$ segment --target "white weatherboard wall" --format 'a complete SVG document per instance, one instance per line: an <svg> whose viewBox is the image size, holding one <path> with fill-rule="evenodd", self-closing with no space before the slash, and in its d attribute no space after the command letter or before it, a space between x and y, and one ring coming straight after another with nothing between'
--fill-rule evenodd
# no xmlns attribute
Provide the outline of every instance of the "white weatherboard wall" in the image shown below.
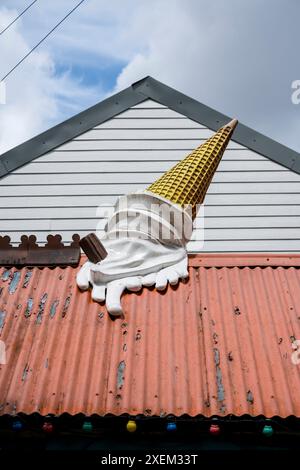
<svg viewBox="0 0 300 470"><path fill-rule="evenodd" d="M117 196L146 187L213 133L209 129L155 102L147 100L26 165L0 180L0 234L9 234L13 242L19 242L21 234L36 234L39 242L44 242L49 233L61 233L64 241L69 242L75 232L82 236L96 229L97 223L103 228L105 221L96 217L97 205L113 206ZM293 172L238 144L230 142L209 189L205 202L205 239L204 248L198 240L201 234L196 229L188 247L191 252L203 251L210 252L261 252L270 251L287 252L300 251L300 175Z"/></svg>

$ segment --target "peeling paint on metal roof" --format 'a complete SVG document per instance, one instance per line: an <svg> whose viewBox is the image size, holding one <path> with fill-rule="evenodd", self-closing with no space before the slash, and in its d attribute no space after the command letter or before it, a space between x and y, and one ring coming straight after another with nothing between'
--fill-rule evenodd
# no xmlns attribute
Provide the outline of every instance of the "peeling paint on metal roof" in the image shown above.
<svg viewBox="0 0 300 470"><path fill-rule="evenodd" d="M206 256L190 257L190 279L176 287L170 287L163 293L148 288L138 293L127 293L122 297L126 316L111 321L103 305L91 301L89 292L81 292L77 289L75 279L77 268L32 269L29 280L28 269L0 270L0 339L5 342L7 364L0 364L0 414L34 413L59 415L63 413L92 415L123 414L153 416L182 415L225 416L229 415L300 416L300 365L293 364L291 357L295 350L294 341L300 338L300 257L268 256Z"/></svg>
<svg viewBox="0 0 300 470"><path fill-rule="evenodd" d="M27 301L26 308L24 314L25 317L29 317L31 314L31 313L33 306L33 300L32 298L28 298Z"/></svg>
<svg viewBox="0 0 300 470"><path fill-rule="evenodd" d="M126 366L125 361L123 360L119 363L117 371L117 386L119 389L122 388L124 381L124 374Z"/></svg>
<svg viewBox="0 0 300 470"><path fill-rule="evenodd" d="M42 321L42 317L44 312L45 306L46 300L47 302L48 294L46 293L44 293L41 298L39 303L38 314L37 312L36 323L40 324Z"/></svg>
<svg viewBox="0 0 300 470"><path fill-rule="evenodd" d="M29 284L32 274L32 270L31 272L30 270L26 272L24 280L22 287L25 288L27 288Z"/></svg>
<svg viewBox="0 0 300 470"><path fill-rule="evenodd" d="M20 278L21 273L17 271L15 271L11 280L9 287L9 293L12 294L17 290L18 285Z"/></svg>
<svg viewBox="0 0 300 470"><path fill-rule="evenodd" d="M9 279L11 272L10 270L5 270L7 269L3 270L2 276L2 280L5 281L7 281Z"/></svg>
<svg viewBox="0 0 300 470"><path fill-rule="evenodd" d="M50 308L50 317L53 318L55 316L57 307L59 303L59 300L57 299L53 301Z"/></svg>
<svg viewBox="0 0 300 470"><path fill-rule="evenodd" d="M219 402L223 402L225 398L225 394L223 385L222 380L222 371L220 365L220 356L218 348L214 348L214 357L216 369L216 373L217 391L217 399Z"/></svg>
<svg viewBox="0 0 300 470"><path fill-rule="evenodd" d="M6 312L3 310L1 310L0 313L0 327L1 329L3 328Z"/></svg>

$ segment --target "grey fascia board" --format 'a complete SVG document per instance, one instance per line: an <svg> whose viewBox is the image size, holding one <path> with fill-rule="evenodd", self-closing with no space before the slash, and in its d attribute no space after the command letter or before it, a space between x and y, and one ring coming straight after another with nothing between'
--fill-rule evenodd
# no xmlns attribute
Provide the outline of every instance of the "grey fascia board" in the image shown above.
<svg viewBox="0 0 300 470"><path fill-rule="evenodd" d="M144 95L136 91L130 87L108 98L94 106L59 124L31 139L6 152L0 156L0 178L14 170L42 155L50 151L109 119L135 105L140 103L146 99Z"/></svg>
<svg viewBox="0 0 300 470"><path fill-rule="evenodd" d="M134 88L148 97L193 120L215 131L232 119L232 118L217 111L157 81L151 77L148 77L133 85ZM256 131L240 123L239 123L234 132L232 140L246 147L295 172L300 174L300 154L297 152Z"/></svg>

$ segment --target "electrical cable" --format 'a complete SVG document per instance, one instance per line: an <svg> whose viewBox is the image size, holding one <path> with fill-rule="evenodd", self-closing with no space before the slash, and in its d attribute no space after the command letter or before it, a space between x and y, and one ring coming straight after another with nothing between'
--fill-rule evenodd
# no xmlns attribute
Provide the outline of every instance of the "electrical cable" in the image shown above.
<svg viewBox="0 0 300 470"><path fill-rule="evenodd" d="M46 34L29 52L20 60L18 62L12 69L1 78L0 82L4 81L20 64L24 62L29 55L35 50L36 50L39 45L47 38L51 35L53 31L57 29L82 3L86 0L82 0L71 10Z"/></svg>
<svg viewBox="0 0 300 470"><path fill-rule="evenodd" d="M25 8L22 12L3 29L0 33L0 35L1 35L11 27L25 12L39 0L34 0L30 5Z"/></svg>

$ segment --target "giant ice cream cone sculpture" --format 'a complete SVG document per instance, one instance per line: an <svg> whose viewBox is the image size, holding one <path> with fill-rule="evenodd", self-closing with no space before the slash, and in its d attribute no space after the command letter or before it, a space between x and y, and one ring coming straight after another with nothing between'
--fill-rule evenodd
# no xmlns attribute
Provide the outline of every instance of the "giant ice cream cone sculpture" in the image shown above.
<svg viewBox="0 0 300 470"><path fill-rule="evenodd" d="M155 285L158 290L165 288L168 283L173 284L188 276L186 244L190 238L193 228L193 223L198 207L203 201L211 181L237 124L235 119L220 129L210 138L162 176L145 190L120 197L114 209L114 213L108 222L101 242L95 235L86 237L81 245L90 260L82 267L77 276L78 287L85 290L92 284L92 298L97 301L106 301L106 306L109 313L117 316L123 313L120 298L125 289L136 291L145 286Z"/></svg>
<svg viewBox="0 0 300 470"><path fill-rule="evenodd" d="M193 218L195 217L197 205L202 203L211 181L217 168L233 132L237 124L237 120L233 120L218 130L215 134L162 176L155 182L149 186L148 191L154 193L182 206L191 205L192 207Z"/></svg>

